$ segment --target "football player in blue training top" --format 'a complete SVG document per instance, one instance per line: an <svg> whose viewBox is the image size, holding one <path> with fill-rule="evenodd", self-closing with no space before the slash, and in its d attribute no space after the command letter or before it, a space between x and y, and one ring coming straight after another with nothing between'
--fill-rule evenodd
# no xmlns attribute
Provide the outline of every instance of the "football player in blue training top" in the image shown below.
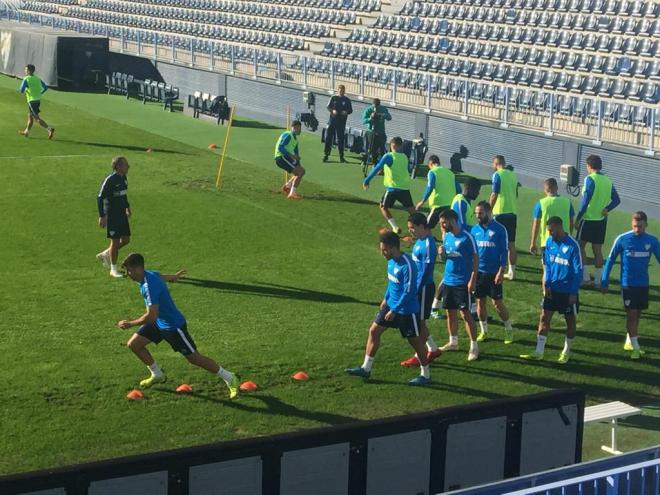
<svg viewBox="0 0 660 495"><path fill-rule="evenodd" d="M345 370L348 374L369 379L376 353L379 347L381 335L388 328L398 328L402 336L407 339L419 358L421 374L407 383L411 385L426 385L430 383L430 371L427 359L425 343L428 337L423 331L418 314L420 309L417 293L417 274L415 264L409 255L400 251L400 238L392 231L384 229L379 232L381 253L388 261L387 271L388 281L387 289L379 310L369 329L365 358L362 366Z"/></svg>
<svg viewBox="0 0 660 495"><path fill-rule="evenodd" d="M651 257L655 255L656 261L660 262L660 244L656 237L646 232L647 224L647 215L641 210L632 215L632 230L618 236L615 240L605 265L601 281L601 291L607 292L610 273L618 256L621 255L621 268L620 283L624 306L626 313L626 329L627 335L624 349L631 351L631 359L639 359L643 353L638 342L638 327L642 311L648 308L649 294L649 274L648 269Z"/></svg>
<svg viewBox="0 0 660 495"><path fill-rule="evenodd" d="M554 216L548 219L547 228L550 235L547 239L543 257L544 270L543 281L543 291L544 295L538 330L536 348L532 353L520 355L522 359L539 361L543 359L545 345L552 317L555 311L559 312L564 315L567 327L564 347L558 359L558 363L566 364L569 360L572 343L576 333L576 317L579 310L579 301L578 294L582 273L582 261L579 243L564 231L563 223L560 217Z"/></svg>
<svg viewBox="0 0 660 495"><path fill-rule="evenodd" d="M157 383L164 383L167 378L146 347L151 343L159 344L163 339L168 342L174 351L181 353L190 363L217 375L225 382L230 392L230 400L238 397L239 379L236 375L218 365L215 361L199 353L193 340L187 330L187 322L175 305L165 282L176 282L185 275L185 271L181 270L172 275L161 274L155 271L145 270L143 255L133 252L125 258L122 265L131 279L140 285L140 291L146 306L146 313L134 320L122 320L117 323L119 328L126 329L139 326L140 328L129 340L127 345L149 369L151 376L139 382L142 388L148 388Z"/></svg>

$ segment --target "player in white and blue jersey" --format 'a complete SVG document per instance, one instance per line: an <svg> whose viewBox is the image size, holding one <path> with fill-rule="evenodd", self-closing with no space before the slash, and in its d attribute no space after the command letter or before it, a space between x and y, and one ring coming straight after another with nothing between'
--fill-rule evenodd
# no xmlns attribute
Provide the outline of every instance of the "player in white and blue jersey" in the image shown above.
<svg viewBox="0 0 660 495"><path fill-rule="evenodd" d="M454 210L445 210L440 216L440 225L444 235L443 242L438 249L438 253L445 264L442 299L447 316L449 342L440 348L441 351L458 351L458 342L457 331L459 310L464 321L471 343L467 361L473 361L479 358L479 351L475 323L470 311L472 302L471 295L476 287L478 268L478 257L477 248L474 238L468 231L461 229L458 223L458 216Z"/></svg>
<svg viewBox="0 0 660 495"><path fill-rule="evenodd" d="M478 223L470 229L477 245L479 260L479 266L475 294L477 301L477 312L481 331L477 339L478 343L486 340L488 333L488 319L486 298L490 297L505 327L505 333L504 344L511 344L513 340L513 330L509 313L503 301L503 282L508 260L508 235L505 227L492 218L492 209L488 201L482 201L474 208Z"/></svg>
<svg viewBox="0 0 660 495"><path fill-rule="evenodd" d="M139 383L142 388L148 388L155 384L166 382L165 375L146 347L151 343L157 344L164 340L168 342L174 351L181 353L190 363L219 376L229 388L231 400L238 396L239 379L236 375L221 367L213 360L199 353L193 340L188 332L186 319L174 303L165 282L176 282L185 275L185 271L181 270L172 275L161 274L155 271L145 270L143 255L133 252L125 258L122 265L131 279L140 285L140 292L145 301L146 312L136 319L119 321L117 325L123 329L139 326L140 328L129 340L127 345L150 370L150 376Z"/></svg>
<svg viewBox="0 0 660 495"><path fill-rule="evenodd" d="M564 315L567 327L564 347L558 359L558 363L565 364L569 361L572 343L576 333L576 317L579 310L579 299L578 295L582 274L583 267L580 246L576 240L565 232L561 218L555 215L547 220L547 228L550 235L547 239L543 257L544 272L543 279L543 289L544 295L537 337L537 347L531 354L522 354L521 358L531 360L542 360L552 317L555 311L559 312Z"/></svg>
<svg viewBox="0 0 660 495"><path fill-rule="evenodd" d="M426 349L425 345L428 335L424 334L420 324L419 315L420 307L417 294L417 272L415 264L410 256L400 251L400 239L395 233L385 228L379 232L381 253L388 261L387 271L388 281L387 289L378 312L369 329L364 362L362 366L345 370L348 374L369 379L376 353L379 347L382 333L388 328L398 328L402 336L407 339L419 358L421 374L407 383L411 385L427 385L430 381L430 371L426 355Z"/></svg>
<svg viewBox="0 0 660 495"><path fill-rule="evenodd" d="M408 229L412 237L416 239L412 252L412 258L417 270L417 290L420 307L420 324L424 333L428 335L426 344L427 348L427 359L429 363L436 359L441 353L431 335L426 322L429 318L436 289L433 276L437 254L436 240L431 233L431 228L425 215L418 212L408 218ZM419 361L416 355L401 362L401 366L419 366Z"/></svg>
<svg viewBox="0 0 660 495"><path fill-rule="evenodd" d="M642 312L648 308L649 296L649 276L648 269L651 257L655 256L657 262L660 262L660 243L656 237L646 232L647 224L647 215L641 210L632 215L632 230L618 236L614 242L604 268L601 280L601 290L606 293L610 274L618 256L621 255L621 271L620 278L621 292L626 313L626 342L623 349L632 351L631 359L639 359L643 353L638 342L638 327Z"/></svg>

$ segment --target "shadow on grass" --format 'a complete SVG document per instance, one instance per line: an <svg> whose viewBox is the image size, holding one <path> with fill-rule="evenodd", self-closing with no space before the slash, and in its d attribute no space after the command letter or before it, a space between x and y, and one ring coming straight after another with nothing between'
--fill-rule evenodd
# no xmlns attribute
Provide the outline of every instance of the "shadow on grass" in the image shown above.
<svg viewBox="0 0 660 495"><path fill-rule="evenodd" d="M319 201L340 202L373 206L378 204L378 202L367 199L346 195L333 195L320 193L316 193L312 196L307 196L307 200Z"/></svg>
<svg viewBox="0 0 660 495"><path fill-rule="evenodd" d="M234 119L232 123L233 127L254 129L277 130L285 130L281 126L277 126L261 122L249 120Z"/></svg>
<svg viewBox="0 0 660 495"><path fill-rule="evenodd" d="M293 299L322 302L337 303L354 303L372 306L377 306L377 302L371 301L364 301L348 296L295 287L264 283L258 284L250 284L192 278L185 278L178 283L185 283L204 288L214 289L229 293L288 299Z"/></svg>
<svg viewBox="0 0 660 495"><path fill-rule="evenodd" d="M66 142L81 145L85 145L103 148L109 148L121 150L139 151L144 152L146 151L147 147L122 144L117 144L103 143L61 139L57 138L57 142ZM188 154L183 152L172 150L156 148L152 148L153 153L154 152L183 155L187 155Z"/></svg>

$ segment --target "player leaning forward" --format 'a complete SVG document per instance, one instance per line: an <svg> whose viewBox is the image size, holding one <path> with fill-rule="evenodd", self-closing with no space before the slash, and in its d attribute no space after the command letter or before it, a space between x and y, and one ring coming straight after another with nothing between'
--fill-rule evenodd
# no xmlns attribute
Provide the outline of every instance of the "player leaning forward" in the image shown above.
<svg viewBox="0 0 660 495"><path fill-rule="evenodd" d="M166 381L166 377L146 347L152 343L158 344L163 340L167 341L174 351L181 353L190 363L215 374L223 380L229 389L231 399L238 397L239 380L236 375L224 369L213 360L199 353L193 340L188 332L185 318L175 305L165 282L176 282L185 275L185 271L181 270L171 275L145 269L143 256L137 253L132 253L123 260L123 266L131 279L139 284L141 294L144 299L146 311L142 316L132 320L121 320L116 324L123 329L141 327L129 340L127 345L148 368L151 376L139 382L141 387L146 388Z"/></svg>
<svg viewBox="0 0 660 495"><path fill-rule="evenodd" d="M274 152L275 164L286 172L291 175L290 179L286 182L282 188L282 192L290 199L301 199L304 197L296 192L305 174L305 170L301 164L299 150L298 137L301 133L301 122L295 119L291 124L291 129L281 134L276 143Z"/></svg>

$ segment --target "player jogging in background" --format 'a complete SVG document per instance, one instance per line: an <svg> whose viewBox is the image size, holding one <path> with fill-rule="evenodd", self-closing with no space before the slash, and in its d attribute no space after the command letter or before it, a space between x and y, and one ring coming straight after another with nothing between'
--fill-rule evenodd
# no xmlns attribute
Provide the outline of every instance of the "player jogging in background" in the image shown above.
<svg viewBox="0 0 660 495"><path fill-rule="evenodd" d="M456 195L453 199L451 205L451 209L457 213L459 226L469 232L472 226L477 223L472 202L479 196L481 184L479 180L473 177L469 177L463 184L463 192Z"/></svg>
<svg viewBox="0 0 660 495"><path fill-rule="evenodd" d="M509 252L508 256L509 268L504 277L510 280L514 279L517 256L515 245L517 225L517 191L518 183L515 173L506 166L505 158L501 155L496 155L493 160L493 167L495 171L492 177L492 191L490 197L490 203L495 220L502 224L506 228L509 241Z"/></svg>
<svg viewBox="0 0 660 495"><path fill-rule="evenodd" d="M291 129L282 133L278 139L275 146L274 156L276 165L289 174L291 174L291 178L286 182L282 188L282 192L290 199L301 199L304 197L296 192L305 174L305 169L301 166L299 148L297 137L301 134L301 122L295 119L291 124Z"/></svg>
<svg viewBox="0 0 660 495"><path fill-rule="evenodd" d="M427 360L429 364L438 357L441 353L431 335L426 322L429 318L436 287L433 279L433 275L437 254L437 249L435 239L432 235L425 215L418 212L408 218L408 228L411 235L416 241L413 247L412 258L417 270L417 291L420 308L420 325L422 329L422 333L428 335L426 345L428 350L427 355ZM401 362L401 366L419 366L420 364L416 354Z"/></svg>
<svg viewBox="0 0 660 495"><path fill-rule="evenodd" d="M602 171L602 162L600 157L596 155L589 155L586 160L587 170L589 174L584 181L583 194L576 220L577 224L577 240L579 241L583 260L585 264L583 268L582 279L582 285L591 285L591 280L588 268L586 264L586 244L591 242L594 258L594 277L595 285L600 284L603 264L602 246L606 237L607 217L608 213L620 204L620 199L616 190L611 181Z"/></svg>
<svg viewBox="0 0 660 495"><path fill-rule="evenodd" d="M638 342L638 328L643 310L648 309L649 295L649 274L648 270L651 256L655 256L656 262L660 262L660 244L656 237L646 232L647 224L647 215L641 210L632 215L632 230L618 236L614 242L603 271L601 282L601 291L607 292L609 277L618 256L621 255L621 272L620 276L621 292L626 315L626 342L623 349L631 351L631 359L639 359L643 353Z"/></svg>
<svg viewBox="0 0 660 495"><path fill-rule="evenodd" d="M460 312L465 324L466 330L470 339L470 348L467 361L473 361L479 358L479 351L475 323L470 311L471 305L471 295L476 287L479 260L475 240L469 232L459 227L457 213L452 210L446 210L440 216L440 225L444 234L443 241L439 246L438 253L445 264L443 283L443 306L447 313L447 322L449 338L449 342L440 348L441 351L455 351L459 350L458 341L458 312Z"/></svg>
<svg viewBox="0 0 660 495"><path fill-rule="evenodd" d="M129 169L129 165L126 157L114 157L112 162L113 173L106 177L102 184L97 199L99 227L106 228L110 244L108 248L96 255L97 259L110 269L110 275L116 278L120 278L124 276L117 268L118 251L130 242L130 233L129 219L131 211L127 195L128 186L126 177Z"/></svg>
<svg viewBox="0 0 660 495"><path fill-rule="evenodd" d="M411 385L427 385L430 381L430 369L428 365L425 346L428 336L423 333L418 314L420 309L417 292L417 276L415 264L409 255L401 252L399 236L389 230L384 229L379 232L381 253L388 260L387 271L388 283L386 291L378 312L369 329L364 362L360 367L345 369L347 374L369 379L375 356L380 345L381 334L388 328L398 328L402 337L407 339L419 357L420 362L421 374L407 383Z"/></svg>
<svg viewBox="0 0 660 495"><path fill-rule="evenodd" d="M547 232L544 226L547 224L547 220L551 217L556 216L562 219L562 224L566 226L570 226L569 235L573 230L575 213L571 201L567 198L558 195L558 185L555 178L549 178L544 181L544 191L546 196L538 201L534 207L532 228L530 246L530 254L537 255L537 238L538 244L541 248L541 256L544 249L547 238Z"/></svg>
<svg viewBox="0 0 660 495"><path fill-rule="evenodd" d="M477 339L478 343L486 340L488 333L487 297L491 298L505 328L504 343L510 345L513 341L513 330L508 309L503 302L503 277L508 258L508 241L506 229L496 221L492 219L490 204L486 201L481 201L475 208L478 224L472 227L471 232L477 245L479 260L477 281L475 293L477 301L477 312L481 331Z"/></svg>
<svg viewBox="0 0 660 495"><path fill-rule="evenodd" d="M567 326L564 347L558 359L558 363L565 364L569 361L572 343L576 333L576 317L579 310L579 299L578 294L582 269L582 261L579 245L576 240L566 233L563 228L563 223L560 217L553 216L546 221L549 236L546 242L543 259L544 268L542 309L538 328L536 349L532 353L520 355L522 359L538 361L544 359L544 351L547 338L550 329L552 317L555 311L564 315Z"/></svg>
<svg viewBox="0 0 660 495"><path fill-rule="evenodd" d="M121 320L116 324L123 329L141 327L129 340L127 345L148 368L151 376L140 382L140 387L147 388L166 381L165 375L146 347L152 343L158 344L163 340L167 341L174 351L181 353L189 362L218 376L225 382L230 392L230 400L238 397L239 379L235 374L224 369L213 360L199 353L193 340L188 332L185 318L176 307L165 282L176 282L185 275L185 271L181 270L172 275L161 274L156 271L145 270L144 257L136 252L126 257L122 264L130 278L140 285L140 291L146 306L146 312L140 317L133 320Z"/></svg>
<svg viewBox="0 0 660 495"><path fill-rule="evenodd" d="M47 124L40 116L40 107L41 97L48 89L47 85L38 77L34 75L35 69L35 65L29 64L25 67L25 76L22 81L18 91L25 94L29 111L27 125L25 129L18 132L27 138L35 120L48 131L48 139L52 139L55 129Z"/></svg>
<svg viewBox="0 0 660 495"><path fill-rule="evenodd" d="M432 230L437 226L440 214L446 209L450 208L454 196L461 193L461 187L453 172L441 166L438 156L430 155L428 163L427 185L421 201L417 203L416 208L421 209L427 200L431 210L428 216L428 228Z"/></svg>
<svg viewBox="0 0 660 495"><path fill-rule="evenodd" d="M410 192L410 187L411 181L408 166L409 162L407 157L402 151L403 140L399 137L393 137L390 141L390 152L384 155L363 181L363 189L368 190L370 181L383 169L385 191L380 203L380 209L383 216L391 227L393 231L397 235L401 233L401 229L392 215L389 210L397 201L405 207L410 215L415 213L414 204Z"/></svg>

